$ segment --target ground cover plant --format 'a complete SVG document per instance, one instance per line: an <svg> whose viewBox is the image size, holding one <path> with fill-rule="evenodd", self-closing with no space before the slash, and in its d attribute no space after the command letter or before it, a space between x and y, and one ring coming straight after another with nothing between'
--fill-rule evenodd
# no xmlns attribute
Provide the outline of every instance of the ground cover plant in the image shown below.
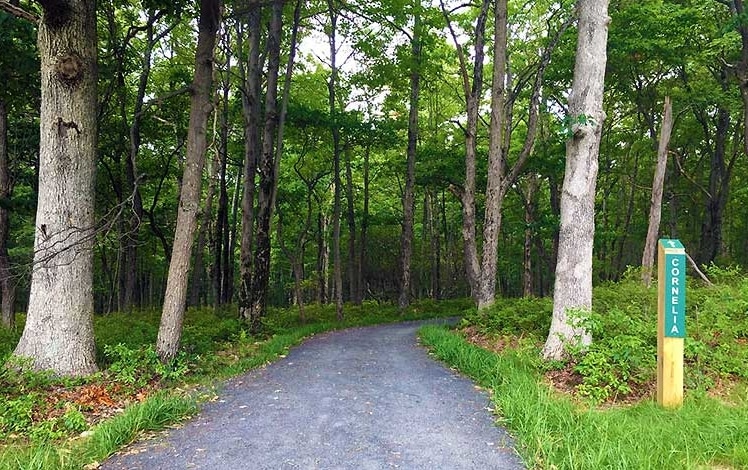
<svg viewBox="0 0 748 470"><path fill-rule="evenodd" d="M300 323L296 308L277 309L265 318L265 331L262 336L250 336L237 319L236 310L191 309L187 316L181 354L169 364L161 364L153 347L158 328L159 316L156 310L108 315L96 318L97 355L102 372L84 379L60 379L47 374L22 371L12 367L0 368L0 391L5 399L0 404L0 468L77 468L100 461L145 431L162 429L195 412L200 401L215 396L215 381L267 364L310 335L338 328L461 314L471 303L468 299L442 302L426 301L414 304L404 312L389 304L366 303L361 306L347 305L345 321L335 321L334 306L307 305L305 324ZM18 337L16 332L0 329L0 350L4 361Z"/></svg>
<svg viewBox="0 0 748 470"><path fill-rule="evenodd" d="M708 287L690 281L687 297L687 336L685 346L686 399L683 408L673 411L660 409L654 401L656 362L656 290L643 288L634 273L621 283L600 286L594 291L593 314L587 322L595 340L588 352L575 351L565 362L544 363L539 358L552 308L550 299L504 299L488 310L467 315L455 333L434 326L422 329L422 340L438 356L491 390L497 412L518 439L521 453L531 468L583 469L616 468L745 468L748 464L748 354L748 282L734 271L713 269L709 273L716 285Z"/></svg>

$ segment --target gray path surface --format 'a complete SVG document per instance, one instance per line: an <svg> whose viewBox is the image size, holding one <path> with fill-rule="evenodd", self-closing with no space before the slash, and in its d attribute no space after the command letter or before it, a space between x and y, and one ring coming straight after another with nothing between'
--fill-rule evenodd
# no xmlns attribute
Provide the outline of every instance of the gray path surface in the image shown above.
<svg viewBox="0 0 748 470"><path fill-rule="evenodd" d="M287 357L261 370L254 371L228 382L217 401L207 405L197 417L163 437L137 444L103 464L103 469L372 469L524 469L512 446L511 439L505 431L494 425L487 396L476 389L472 383L429 357L416 343L416 330L422 323L405 323L347 330L315 336L290 352Z"/></svg>

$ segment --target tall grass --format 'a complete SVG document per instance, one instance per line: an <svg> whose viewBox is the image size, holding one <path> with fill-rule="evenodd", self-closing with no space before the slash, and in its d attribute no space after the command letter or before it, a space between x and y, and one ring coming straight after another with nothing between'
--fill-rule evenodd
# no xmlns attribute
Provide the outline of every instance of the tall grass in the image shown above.
<svg viewBox="0 0 748 470"><path fill-rule="evenodd" d="M153 396L144 402L129 407L121 414L96 426L81 438L64 443L44 442L28 446L7 447L0 455L0 469L41 470L77 469L89 464L102 461L124 445L128 444L143 432L159 430L192 414L197 411L196 403L192 398L163 394Z"/></svg>
<svg viewBox="0 0 748 470"><path fill-rule="evenodd" d="M748 468L748 407L724 405L702 394L690 394L682 408L674 411L662 409L650 400L631 407L616 407L607 409L585 408L554 392L542 380L535 357L526 351L511 351L498 355L470 344L457 334L436 326L425 326L420 331L421 340L439 358L493 391L492 400L501 419L517 438L520 452L529 467L577 470L622 469L663 469Z"/></svg>

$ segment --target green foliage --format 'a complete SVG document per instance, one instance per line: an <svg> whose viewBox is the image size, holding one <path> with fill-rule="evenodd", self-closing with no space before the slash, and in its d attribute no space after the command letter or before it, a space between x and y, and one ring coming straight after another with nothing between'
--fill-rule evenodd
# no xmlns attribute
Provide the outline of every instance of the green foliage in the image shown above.
<svg viewBox="0 0 748 470"><path fill-rule="evenodd" d="M583 317L583 324L593 337L593 344L584 351L573 351L565 364L578 376L577 394L597 402L603 402L640 394L654 380L656 368L657 289L644 287L638 277L638 272L632 271L622 282L595 287L593 298L593 311ZM722 282L715 287L703 287L690 279L687 294L687 335L685 343L686 384L690 389L708 390L723 378L748 380L748 315L748 282L736 268L718 268L713 266L708 269L709 276ZM549 327L552 308L550 299L500 299L491 308L467 314L461 326L472 326L485 335L510 335L535 339L538 346L545 340Z"/></svg>
<svg viewBox="0 0 748 470"><path fill-rule="evenodd" d="M469 312L462 320L463 325L475 325L481 330L498 334L528 335L537 339L545 338L549 329L552 309L552 299L527 297L514 299L499 299L489 308Z"/></svg>
<svg viewBox="0 0 748 470"><path fill-rule="evenodd" d="M122 343L112 346L104 346L104 354L111 362L108 370L118 382L140 388L152 382L162 380L169 380L173 381L182 379L189 370L189 366L183 353L179 355L173 360L165 364L160 360L156 351L152 345L142 346L136 349L132 349Z"/></svg>

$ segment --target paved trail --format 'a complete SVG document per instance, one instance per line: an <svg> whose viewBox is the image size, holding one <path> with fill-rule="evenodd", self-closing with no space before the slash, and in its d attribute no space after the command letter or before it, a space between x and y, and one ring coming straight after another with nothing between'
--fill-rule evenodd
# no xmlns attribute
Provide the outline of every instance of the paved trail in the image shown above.
<svg viewBox="0 0 748 470"><path fill-rule="evenodd" d="M478 469L524 469L506 432L494 425L487 397L469 381L430 358L416 343L416 332L421 322L354 329L318 335L292 350L287 357L269 366L230 381L222 391L218 401L208 404L196 418L162 438L138 444L128 450L141 452L115 456L101 467L108 470L203 469L219 470L228 469L422 469L427 470Z"/></svg>

